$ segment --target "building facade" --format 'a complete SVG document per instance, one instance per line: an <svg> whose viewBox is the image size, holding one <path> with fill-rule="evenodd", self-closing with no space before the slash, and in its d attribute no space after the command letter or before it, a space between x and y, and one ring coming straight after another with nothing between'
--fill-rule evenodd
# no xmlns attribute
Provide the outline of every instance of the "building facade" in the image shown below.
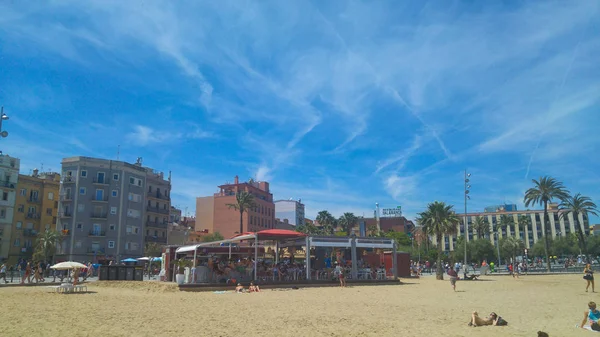
<svg viewBox="0 0 600 337"><path fill-rule="evenodd" d="M13 222L11 240L11 246L9 250L8 263L13 264L17 262L20 258L31 259L33 252L36 239L39 233L50 229L55 230L57 222L58 204L60 184L60 174L53 172L41 173L35 168L31 176L25 175L19 175L16 191L15 210L13 218Z"/></svg>
<svg viewBox="0 0 600 337"><path fill-rule="evenodd" d="M497 244L498 239L509 236L516 236L522 239L527 248L531 248L534 244L544 236L543 223L545 223L544 210L527 210L525 211L505 211L474 213L467 213L467 222L469 230L468 236L468 240L476 239L476 234L473 228L473 223L477 217L483 217L490 225L491 232L486 239L490 240L493 244ZM552 237L561 236L566 236L572 233L576 233L576 226L579 226L586 235L590 233L588 217L579 214L578 219L574 219L573 214L569 213L564 217L560 216L563 211L558 209L558 204L553 203L548 205L549 224ZM444 251L453 251L456 243L456 238L464 235L464 215L459 215L461 222L458 228L458 234L451 236L444 236ZM500 219L502 215L507 215L513 220L513 224L504 228L500 225ZM524 224L518 224L522 216L529 220L526 228L523 228ZM431 238L433 243L437 245L435 238Z"/></svg>
<svg viewBox="0 0 600 337"><path fill-rule="evenodd" d="M120 260L129 257L134 258L142 256L143 252L146 206L147 170L141 166L141 162L130 164L125 162L85 157L71 157L62 160L62 182L60 190L59 215L58 229L62 230L64 238L57 251L56 259L80 261Z"/></svg>
<svg viewBox="0 0 600 337"><path fill-rule="evenodd" d="M268 182L250 180L247 182L240 182L237 175L232 184L229 183L219 186L219 192L210 197L201 197L196 199L196 231L200 231L207 230L211 233L220 232L225 238L229 238L239 233L240 227L240 213L227 205L236 203L236 194L240 192L245 191L253 195L256 207L252 208L243 214L243 232L250 231L258 231L275 227L275 205L273 201L273 196L270 192Z"/></svg>
<svg viewBox="0 0 600 337"><path fill-rule="evenodd" d="M13 223L14 211L16 196L16 188L18 183L20 164L20 159L12 157L0 153L0 187L1 191L0 200L0 261L7 259L9 254L9 251L14 242L11 242Z"/></svg>
<svg viewBox="0 0 600 337"><path fill-rule="evenodd" d="M302 203L300 198L299 201L291 200L278 200L274 202L275 206L275 217L283 221L287 218L289 225L296 226L304 224L305 214L305 207Z"/></svg>
<svg viewBox="0 0 600 337"><path fill-rule="evenodd" d="M170 218L171 204L170 192L171 192L171 173L166 180L163 173L149 168L144 168L146 171L146 192L145 227L145 234L144 238L145 243L154 242L161 244L167 244L168 226Z"/></svg>
<svg viewBox="0 0 600 337"><path fill-rule="evenodd" d="M170 220L168 220L172 223L180 223L182 220L182 211L179 209L173 206L171 206L170 215Z"/></svg>

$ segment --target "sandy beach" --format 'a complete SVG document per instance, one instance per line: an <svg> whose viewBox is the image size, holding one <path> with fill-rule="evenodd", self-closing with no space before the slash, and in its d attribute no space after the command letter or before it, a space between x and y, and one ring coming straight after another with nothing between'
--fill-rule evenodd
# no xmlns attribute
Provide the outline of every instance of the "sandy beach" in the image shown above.
<svg viewBox="0 0 600 337"><path fill-rule="evenodd" d="M436 281L431 275L420 279L403 279L404 284L389 286L360 286L344 288L310 288L295 290L266 290L258 294L245 294L201 292L196 293L180 292L173 286L151 282L89 284L89 294L55 294L45 287L0 287L2 327L1 336L271 336L522 336L535 337L538 330L547 331L552 336L593 336L593 332L573 328L580 322L588 300L600 301L599 294L585 293L585 281L578 275L554 275L549 276L525 276L517 280L504 276L488 276L482 281L457 283L457 292L453 292L448 281ZM510 322L508 327L467 327L472 310L486 316L493 310Z"/></svg>

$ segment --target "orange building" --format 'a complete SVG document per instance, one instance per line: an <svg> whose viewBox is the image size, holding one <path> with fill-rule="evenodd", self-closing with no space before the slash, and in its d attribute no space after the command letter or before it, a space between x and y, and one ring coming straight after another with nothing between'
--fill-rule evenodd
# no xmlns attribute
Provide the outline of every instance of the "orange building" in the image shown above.
<svg viewBox="0 0 600 337"><path fill-rule="evenodd" d="M217 187L221 190L210 197L199 197L196 201L196 220L195 227L196 231L200 231L207 230L211 233L220 232L225 238L229 238L239 233L240 227L240 213L234 209L230 209L227 205L236 203L236 193L245 191L253 195L256 207L247 211L243 215L243 232L261 230L275 228L275 206L273 200L273 196L270 192L268 182L250 180L246 182L239 182L238 176L235 176L233 184L225 184Z"/></svg>

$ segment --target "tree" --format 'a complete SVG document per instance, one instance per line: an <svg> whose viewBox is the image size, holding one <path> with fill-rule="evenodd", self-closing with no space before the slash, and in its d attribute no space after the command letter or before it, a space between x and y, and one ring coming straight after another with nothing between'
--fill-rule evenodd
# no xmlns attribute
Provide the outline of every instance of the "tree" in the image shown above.
<svg viewBox="0 0 600 337"><path fill-rule="evenodd" d="M254 202L254 196L246 191L243 191L236 193L236 204L227 204L227 208L237 210L240 214L240 225L239 234L244 233L243 228L243 213L252 208L257 206Z"/></svg>
<svg viewBox="0 0 600 337"><path fill-rule="evenodd" d="M472 240L468 242L467 247L471 262L480 263L484 260L490 262L495 260L496 256L496 251L494 245L488 240Z"/></svg>
<svg viewBox="0 0 600 337"><path fill-rule="evenodd" d="M502 214L499 220L499 222L498 224L500 229L502 229L506 230L508 228L512 228L510 227L514 225L514 222L513 217L505 214ZM507 233L507 237L508 235L508 231L506 231ZM497 231L500 232L500 230Z"/></svg>
<svg viewBox="0 0 600 337"><path fill-rule="evenodd" d="M518 216L518 221L517 223L519 227L520 230L524 231L524 234L525 242L529 242L529 233L528 233L531 222L530 217L523 215L519 217Z"/></svg>
<svg viewBox="0 0 600 337"><path fill-rule="evenodd" d="M411 245L411 239L406 233L402 232L398 232L391 230L385 233L385 237L395 240L398 246L406 246L410 247Z"/></svg>
<svg viewBox="0 0 600 337"><path fill-rule="evenodd" d="M443 236L455 234L457 231L457 227L460 222L459 218L454 211L452 205L447 205L443 202L436 201L427 205L427 209L425 211L418 214L417 221L422 228L424 232L435 237L436 239L438 253L437 256L437 262L436 279L443 280L443 271L441 258L443 250Z"/></svg>
<svg viewBox="0 0 600 337"><path fill-rule="evenodd" d="M53 256L52 252L56 250L57 245L59 244L62 239L62 234L55 230L47 230L38 234L36 241L35 251L33 256L37 259L41 259L45 262L48 261L48 257Z"/></svg>
<svg viewBox="0 0 600 337"><path fill-rule="evenodd" d="M555 199L563 200L568 198L568 192L562 183L551 177L546 176L539 178L539 180L532 179L534 187L530 188L525 192L524 201L525 207L537 204L542 206L544 211L544 220L542 224L544 235L544 247L547 265L547 271L550 272L551 268L549 256L549 249L550 227L548 223L549 218L548 211L548 203Z"/></svg>
<svg viewBox="0 0 600 337"><path fill-rule="evenodd" d="M356 224L358 220L358 219L354 214L350 212L346 212L339 218L338 222L343 232L349 233L352 231Z"/></svg>
<svg viewBox="0 0 600 337"><path fill-rule="evenodd" d="M381 234L376 225L370 225L368 228L368 236L371 237L377 237L381 236Z"/></svg>
<svg viewBox="0 0 600 337"><path fill-rule="evenodd" d="M336 219L326 210L324 210L319 212L316 218L316 221L320 227L322 227L323 234L328 235L332 235L333 231L336 226Z"/></svg>
<svg viewBox="0 0 600 337"><path fill-rule="evenodd" d="M223 235L218 232L215 232L201 237L201 241L204 242L212 242L224 240L224 239Z"/></svg>
<svg viewBox="0 0 600 337"><path fill-rule="evenodd" d="M307 222L299 226L296 226L296 231L310 235L320 235L323 233L322 232L318 227L311 223Z"/></svg>
<svg viewBox="0 0 600 337"><path fill-rule="evenodd" d="M485 238L488 234L489 236L490 229L490 225L486 218L481 216L477 216L474 221L473 224L473 229L475 230L478 239L483 238Z"/></svg>
<svg viewBox="0 0 600 337"><path fill-rule="evenodd" d="M583 196L579 193L574 196L569 196L563 199L559 207L562 211L559 216L559 217L563 219L569 215L567 214L572 214L574 219L575 225L577 232L579 246L583 254L587 256L587 252L584 233L579 222L579 215L581 214L585 218L590 214L598 216L598 210L596 205L589 197Z"/></svg>
<svg viewBox="0 0 600 337"><path fill-rule="evenodd" d="M150 242L145 245L145 251L144 249L145 256L150 257L157 257L161 256L163 250L163 246L155 242Z"/></svg>
<svg viewBox="0 0 600 337"><path fill-rule="evenodd" d="M509 236L501 241L501 248L505 255L506 256L511 256L513 265L516 261L516 257L523 250L525 246L522 240L518 238L513 236Z"/></svg>

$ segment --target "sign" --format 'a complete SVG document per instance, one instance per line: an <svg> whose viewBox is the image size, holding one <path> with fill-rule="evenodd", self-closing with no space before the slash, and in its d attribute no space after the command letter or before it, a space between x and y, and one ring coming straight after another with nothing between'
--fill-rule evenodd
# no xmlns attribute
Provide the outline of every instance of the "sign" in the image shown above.
<svg viewBox="0 0 600 337"><path fill-rule="evenodd" d="M402 216L402 213L401 206L397 206L397 208L390 208L382 209L382 214L383 216L398 217Z"/></svg>

